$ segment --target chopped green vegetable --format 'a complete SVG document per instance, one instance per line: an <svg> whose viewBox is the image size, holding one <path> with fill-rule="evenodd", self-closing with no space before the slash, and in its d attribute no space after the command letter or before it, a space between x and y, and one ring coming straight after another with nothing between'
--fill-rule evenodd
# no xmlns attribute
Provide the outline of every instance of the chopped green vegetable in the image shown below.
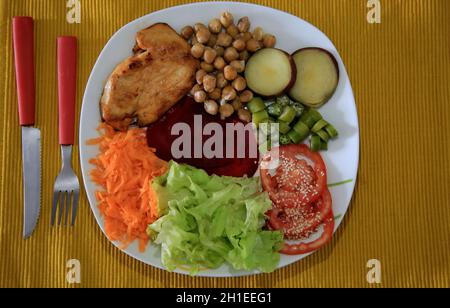
<svg viewBox="0 0 450 308"><path fill-rule="evenodd" d="M279 141L281 145L286 145L291 143L292 142L289 136L284 134L281 134L279 138Z"/></svg>
<svg viewBox="0 0 450 308"><path fill-rule="evenodd" d="M320 113L316 110L312 108L310 108L305 112L304 112L300 118L300 120L304 123L310 128L312 128L318 121L322 119L322 117Z"/></svg>
<svg viewBox="0 0 450 308"><path fill-rule="evenodd" d="M310 144L311 150L316 152L320 150L321 148L321 140L319 136L315 135L313 135L312 137L311 135Z"/></svg>
<svg viewBox="0 0 450 308"><path fill-rule="evenodd" d="M291 127L286 123L282 121L279 121L279 129L280 133L284 134L288 133L291 129Z"/></svg>
<svg viewBox="0 0 450 308"><path fill-rule="evenodd" d="M303 113L305 111L305 107L300 103L299 102L291 101L291 105L296 111L296 117L300 117Z"/></svg>
<svg viewBox="0 0 450 308"><path fill-rule="evenodd" d="M253 113L253 114L261 111L265 109L266 107L263 100L259 97L254 97L247 105L247 106L251 113Z"/></svg>
<svg viewBox="0 0 450 308"><path fill-rule="evenodd" d="M328 122L323 119L322 119L317 122L316 123L312 128L311 131L314 133L316 133L322 129L329 124L328 123Z"/></svg>
<svg viewBox="0 0 450 308"><path fill-rule="evenodd" d="M278 124L274 119L269 117L268 119L261 123L259 123L259 127L263 132L265 134L269 136L274 133L275 133L276 129L275 125Z"/></svg>
<svg viewBox="0 0 450 308"><path fill-rule="evenodd" d="M270 272L276 269L280 259L279 250L283 242L283 234L278 231L263 230L265 223L265 213L273 206L266 192L261 192L259 178L237 178L213 176L209 176L205 171L170 161L168 173L154 179L152 187L163 193L165 199L158 199L167 209L167 213L149 226L148 232L155 236L155 243L161 245L161 259L164 266L170 271L180 267L189 267L191 274L195 274L202 268L217 268L227 261L234 268L238 270L253 270L258 269L264 272Z"/></svg>
<svg viewBox="0 0 450 308"><path fill-rule="evenodd" d="M315 133L323 140L323 141L328 142L328 141L330 137L326 131L325 130L321 130Z"/></svg>
<svg viewBox="0 0 450 308"><path fill-rule="evenodd" d="M328 140L338 136L338 131L332 125L327 122L317 110L311 107L306 108L302 103L292 100L288 95L283 95L276 98L271 98L264 101L258 97L253 98L247 105L253 116L253 123L263 131L266 135L271 136L277 131L269 126L260 126L261 123L279 123L280 144L298 143L306 139L312 133L310 142L314 143L314 147L318 150L328 150ZM317 138L321 139L320 143L317 142Z"/></svg>
<svg viewBox="0 0 450 308"><path fill-rule="evenodd" d="M290 106L285 106L282 113L278 118L278 120L282 121L288 124L289 124L294 120L296 116L296 112L294 108Z"/></svg>
<svg viewBox="0 0 450 308"><path fill-rule="evenodd" d="M299 121L294 125L293 130L295 130L300 136L301 140L304 140L310 133L309 127L301 121Z"/></svg>
<svg viewBox="0 0 450 308"><path fill-rule="evenodd" d="M276 99L266 99L265 102L265 104L267 107L272 105L276 103Z"/></svg>
<svg viewBox="0 0 450 308"><path fill-rule="evenodd" d="M287 95L283 95L278 97L277 96L276 101L277 103L284 107L288 106L290 103L290 99Z"/></svg>
<svg viewBox="0 0 450 308"><path fill-rule="evenodd" d="M283 111L283 106L280 104L276 103L267 107L267 110L269 114L270 115L278 118L282 113Z"/></svg>
<svg viewBox="0 0 450 308"><path fill-rule="evenodd" d="M260 112L253 113L252 119L253 123L257 126L261 123L266 123L269 118L269 116L266 110L262 109L264 110L258 111Z"/></svg>
<svg viewBox="0 0 450 308"><path fill-rule="evenodd" d="M336 138L338 136L338 132L335 127L330 124L328 124L324 129L328 134L331 138Z"/></svg>
<svg viewBox="0 0 450 308"><path fill-rule="evenodd" d="M308 128L312 128L313 127L315 123L313 118L305 117L301 117L300 120L302 123L306 124Z"/></svg>
<svg viewBox="0 0 450 308"><path fill-rule="evenodd" d="M304 140L303 136L299 134L296 130L292 129L292 130L288 132L287 137L288 135L292 142L292 143L297 144Z"/></svg>

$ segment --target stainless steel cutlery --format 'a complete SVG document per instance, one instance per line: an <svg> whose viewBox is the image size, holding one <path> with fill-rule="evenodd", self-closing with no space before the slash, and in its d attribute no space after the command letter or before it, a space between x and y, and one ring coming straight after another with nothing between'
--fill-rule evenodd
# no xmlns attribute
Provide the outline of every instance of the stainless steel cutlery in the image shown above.
<svg viewBox="0 0 450 308"><path fill-rule="evenodd" d="M22 154L24 209L23 236L25 239L30 237L36 226L39 218L41 202L41 137L40 130L35 127L35 75L34 52L34 23L32 17L13 17L13 35L16 77L18 95L19 113L19 122L22 128Z"/></svg>
<svg viewBox="0 0 450 308"><path fill-rule="evenodd" d="M12 19L14 53L18 99L19 121L22 131L22 151L24 208L23 235L25 239L30 237L36 227L40 215L41 199L41 134L39 129L35 127L36 94L34 52L34 23L33 18L20 16ZM62 168L54 184L51 220L53 226L58 218L58 224L64 223L74 225L77 213L80 190L79 181L71 166L72 156L72 147L74 143L76 92L77 38L66 36L57 38L58 95L59 135L63 163Z"/></svg>
<svg viewBox="0 0 450 308"><path fill-rule="evenodd" d="M53 195L53 205L51 217L51 224L55 225L57 214L58 211L58 224L60 225L63 221L66 226L70 217L70 225L74 225L77 213L80 188L78 179L71 166L72 156L72 147L74 143L74 136L76 96L76 77L77 55L77 39L74 37L67 36L58 38L57 43L58 73L58 85L59 142L61 146L62 161L62 168L55 181Z"/></svg>

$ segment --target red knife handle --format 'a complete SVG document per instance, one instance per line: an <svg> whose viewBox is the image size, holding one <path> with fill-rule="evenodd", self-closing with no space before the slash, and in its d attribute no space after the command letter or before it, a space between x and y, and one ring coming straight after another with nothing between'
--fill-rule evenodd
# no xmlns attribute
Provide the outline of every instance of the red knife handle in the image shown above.
<svg viewBox="0 0 450 308"><path fill-rule="evenodd" d="M76 70L77 64L77 37L63 36L65 37L58 37L57 42L58 81L59 124L59 143L62 145L74 145L74 140L75 113L76 99L76 80L77 74Z"/></svg>
<svg viewBox="0 0 450 308"><path fill-rule="evenodd" d="M21 126L35 125L35 75L34 52L34 30L33 19L30 17L13 17L13 40L15 60L16 78L18 97L19 121Z"/></svg>

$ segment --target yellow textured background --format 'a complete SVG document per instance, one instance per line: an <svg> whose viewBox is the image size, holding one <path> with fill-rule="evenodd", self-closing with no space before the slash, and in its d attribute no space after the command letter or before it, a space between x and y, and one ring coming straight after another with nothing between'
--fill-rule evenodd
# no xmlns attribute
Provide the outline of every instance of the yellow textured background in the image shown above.
<svg viewBox="0 0 450 308"><path fill-rule="evenodd" d="M66 261L73 258L81 260L83 287L370 287L366 280L366 262L374 257L382 262L382 287L450 287L450 79L450 0L382 0L382 23L375 26L366 22L367 0L276 0L255 2L289 12L311 22L325 32L336 45L346 65L355 93L361 128L361 157L358 183L350 209L332 244L305 260L271 274L231 279L192 278L162 271L129 258L109 243L98 227L83 193L77 223L74 229L51 229L49 225L53 182L60 166L59 147L57 141L57 106L55 40L58 35L78 35L80 42L78 97L78 111L86 82L96 58L110 36L124 24L150 12L190 1L116 0L82 0L82 21L80 25L69 25L65 19L65 0L0 0L0 190L0 287L66 287ZM37 124L42 130L43 162L42 213L40 223L32 238L26 242L21 239L22 228L21 153L11 39L11 17L15 15L30 15L35 18L37 71ZM77 158L76 171L81 175Z"/></svg>

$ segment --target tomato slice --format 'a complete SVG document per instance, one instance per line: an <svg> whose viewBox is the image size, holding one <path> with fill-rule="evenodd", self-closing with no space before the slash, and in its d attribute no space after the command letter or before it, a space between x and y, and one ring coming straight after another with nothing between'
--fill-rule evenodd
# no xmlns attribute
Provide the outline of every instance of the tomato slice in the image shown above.
<svg viewBox="0 0 450 308"><path fill-rule="evenodd" d="M292 144L274 148L265 154L262 160L262 164L266 166L279 158L279 165L275 170L275 174L271 176L269 168L261 168L261 179L264 190L268 192L271 199L276 207L286 207L290 208L297 207L302 207L318 200L326 187L326 167L320 154L313 152L304 144L298 145Z"/></svg>
<svg viewBox="0 0 450 308"><path fill-rule="evenodd" d="M275 208L269 212L269 219L268 224L272 230L278 230L282 232L285 239L299 240L300 239L306 238L312 233L314 225L316 225L313 218L315 214L310 211L306 212L302 209L296 208L289 208L283 209Z"/></svg>
<svg viewBox="0 0 450 308"><path fill-rule="evenodd" d="M295 192L298 190L298 186L314 186L317 179L315 172L312 166L310 166L306 160L290 156L286 157L287 156L283 157L283 161L284 160L280 168L277 169L275 175L279 189L291 192Z"/></svg>
<svg viewBox="0 0 450 308"><path fill-rule="evenodd" d="M331 194L327 188L320 199L315 203L299 208L279 208L275 207L268 213L269 219L269 226L274 230L278 230L282 231L286 239L298 240L304 238L309 237L323 222L332 209L332 201Z"/></svg>
<svg viewBox="0 0 450 308"><path fill-rule="evenodd" d="M269 217L268 225L271 229L282 231L286 239L295 240L300 240L308 237L322 225L324 230L320 238L309 243L301 242L297 244L291 244L285 243L280 252L289 255L305 254L316 250L331 241L334 229L334 221L331 195L327 187L326 168L320 154L311 151L307 145L288 145L273 149L262 158L261 178L263 189L267 191L273 203L273 209L267 213ZM279 164L272 171L267 167L278 159Z"/></svg>
<svg viewBox="0 0 450 308"><path fill-rule="evenodd" d="M297 255L309 253L314 251L320 248L328 243L332 238L335 224L333 214L332 210L327 216L324 222L324 229L321 237L314 241L307 243L289 244L285 243L280 252L287 255Z"/></svg>

